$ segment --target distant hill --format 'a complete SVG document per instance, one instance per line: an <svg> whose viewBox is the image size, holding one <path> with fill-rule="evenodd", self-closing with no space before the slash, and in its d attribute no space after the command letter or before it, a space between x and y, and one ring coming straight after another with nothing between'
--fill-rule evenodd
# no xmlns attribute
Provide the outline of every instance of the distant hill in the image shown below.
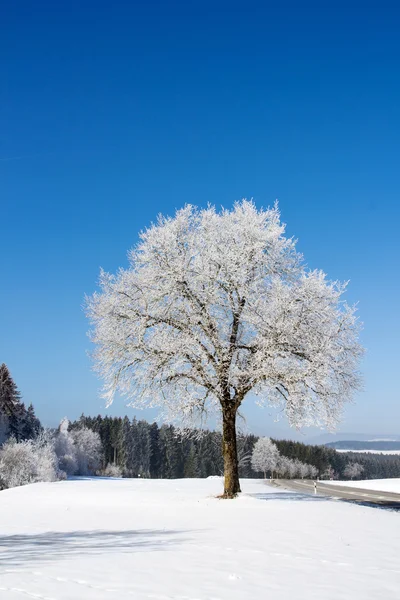
<svg viewBox="0 0 400 600"><path fill-rule="evenodd" d="M400 451L400 441L389 440L381 439L376 439L374 440L369 440L365 441L357 440L343 440L331 442L324 444L328 447L333 448L337 450L350 450L359 451L366 450L379 452L380 451Z"/></svg>
<svg viewBox="0 0 400 600"><path fill-rule="evenodd" d="M350 432L351 433L341 432L337 433L322 433L316 436L308 437L305 441L310 444L328 444L338 442L347 441L351 442L355 441L372 442L379 441L387 441L400 442L400 434L393 434L371 433L367 434Z"/></svg>

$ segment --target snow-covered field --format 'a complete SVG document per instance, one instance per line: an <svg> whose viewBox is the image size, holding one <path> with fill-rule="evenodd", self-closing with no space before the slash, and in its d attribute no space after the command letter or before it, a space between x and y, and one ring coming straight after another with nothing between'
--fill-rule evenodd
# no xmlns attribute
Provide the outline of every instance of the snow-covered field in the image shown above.
<svg viewBox="0 0 400 600"><path fill-rule="evenodd" d="M41 483L0 492L0 599L7 600L33 598L39 600L260 600L377 600L398 600L400 585L400 514L280 490L256 480L242 482L244 494L235 501L218 500L214 496L221 492L221 480L126 480L82 479L52 483Z"/></svg>
<svg viewBox="0 0 400 600"><path fill-rule="evenodd" d="M383 479L355 481L324 481L323 483L357 488L362 489L378 491L398 493L400 494L400 478L393 478L391 479Z"/></svg>

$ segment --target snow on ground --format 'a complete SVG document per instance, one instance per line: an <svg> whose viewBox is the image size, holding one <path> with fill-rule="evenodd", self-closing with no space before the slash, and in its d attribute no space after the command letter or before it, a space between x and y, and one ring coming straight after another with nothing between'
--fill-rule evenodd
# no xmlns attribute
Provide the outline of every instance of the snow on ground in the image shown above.
<svg viewBox="0 0 400 600"><path fill-rule="evenodd" d="M372 490L386 492L400 493L400 478L393 478L391 479L361 480L361 481L356 480L352 481L337 481L335 480L322 482L328 484L345 486L350 487L361 489Z"/></svg>
<svg viewBox="0 0 400 600"><path fill-rule="evenodd" d="M398 600L400 585L400 514L277 489L261 481L242 480L243 495L238 499L227 501L214 498L222 491L221 480L140 480L81 479L52 483L41 483L0 492L0 599L19 600L30 598L38 600L294 600L377 600Z"/></svg>

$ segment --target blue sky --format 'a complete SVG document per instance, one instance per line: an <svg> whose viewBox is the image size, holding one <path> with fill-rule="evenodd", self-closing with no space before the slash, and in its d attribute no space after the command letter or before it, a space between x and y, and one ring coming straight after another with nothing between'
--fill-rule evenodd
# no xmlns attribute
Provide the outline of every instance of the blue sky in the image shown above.
<svg viewBox="0 0 400 600"><path fill-rule="evenodd" d="M351 280L347 301L359 301L360 318L366 323L362 341L368 350L364 362L365 390L346 411L342 431L399 433L400 405L398 386L400 322L399 307L400 210L399 206L400 72L400 10L395 3L339 3L201 2L6 2L2 4L0 24L1 63L0 68L0 193L1 215L0 360L7 363L27 403L32 400L43 423L54 425L61 417L106 412L97 392L100 384L90 369L88 327L82 308L84 294L94 292L100 266L111 271L127 264L126 252L137 241L137 233L161 212L171 214L185 203L231 206L233 200L251 196L260 207L279 199L282 215L310 267L324 269L332 279ZM268 411L250 407L246 412L250 428L258 433L287 434L286 424L275 425ZM111 414L134 414L119 400L110 410Z"/></svg>

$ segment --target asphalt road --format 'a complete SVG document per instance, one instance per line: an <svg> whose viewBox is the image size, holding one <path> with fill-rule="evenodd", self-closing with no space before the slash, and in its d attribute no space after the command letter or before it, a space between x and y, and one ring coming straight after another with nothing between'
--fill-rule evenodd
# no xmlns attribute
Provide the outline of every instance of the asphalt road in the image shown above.
<svg viewBox="0 0 400 600"><path fill-rule="evenodd" d="M316 494L330 497L333 499L338 499L366 503L375 504L388 507L389 506L400 509L400 494L389 492L385 492L360 489L356 487L351 487L327 484L317 480L317 485ZM273 480L272 485L301 493L315 495L314 481L310 480Z"/></svg>

